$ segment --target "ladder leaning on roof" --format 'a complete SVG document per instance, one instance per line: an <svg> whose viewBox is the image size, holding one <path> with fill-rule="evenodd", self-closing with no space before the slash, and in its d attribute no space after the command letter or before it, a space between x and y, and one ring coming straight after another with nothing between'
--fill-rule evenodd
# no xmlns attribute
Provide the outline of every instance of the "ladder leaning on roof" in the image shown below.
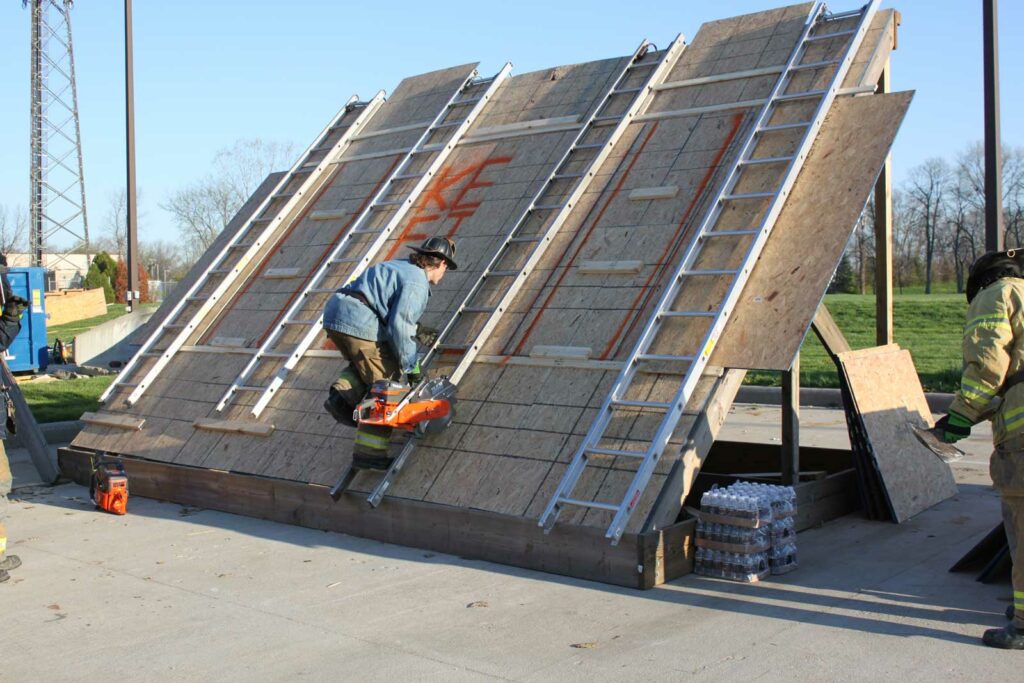
<svg viewBox="0 0 1024 683"><path fill-rule="evenodd" d="M652 45L644 40L616 76L602 98L579 128L577 135L506 236L503 242L429 350L422 363L425 367L439 352L454 351L462 355L451 376L453 385L461 379L578 202L634 118L649 105L654 95L654 87L665 79L685 47L685 39L679 34L659 58L642 61ZM405 444L387 472L377 484L368 499L371 506L377 507L415 447L417 440L413 435ZM448 341L459 333L459 323L479 324L480 315L486 316L482 326L469 342L455 344ZM640 86L624 87L627 82L643 69L650 69ZM524 245L530 251L524 262L515 249ZM503 284L495 290L487 291L486 286L497 282ZM500 295L498 303L490 303L496 293ZM611 127L611 133L600 133L604 127ZM624 105L620 113L608 113ZM339 490L348 484L341 483L334 488ZM578 170L571 170L575 164L582 164Z"/></svg>
<svg viewBox="0 0 1024 683"><path fill-rule="evenodd" d="M748 134L732 168L658 302L655 309L541 517L538 523L549 532L565 505L614 513L605 536L617 544L651 477L708 362L713 349L769 235L825 117L845 77L880 2L873 0L858 11L829 17L822 2L815 3L797 45ZM639 460L639 465L621 501L609 502L573 497L573 492L591 456ZM601 443L614 414L647 410L664 414L650 443L643 451L603 447ZM642 361L687 364L682 380L671 402L657 402L627 397ZM698 345L682 355L651 353L663 320L671 317L711 323ZM706 311L672 309L683 282L691 278L714 281L718 278L729 278L727 293L716 310ZM743 235L753 237L738 269L706 269L697 267L697 258L707 242L717 237ZM725 206L748 201L768 201L761 223L744 230L714 230ZM785 168L781 184L769 192L734 192L745 169L772 164ZM804 130L793 154L754 157L756 147L767 136L792 130ZM818 100L811 120L779 123L773 121L779 103ZM786 93L795 73L835 69L827 88ZM835 39L845 39L846 46L840 57L804 62L807 46ZM831 31L829 24L858 17L856 29Z"/></svg>
<svg viewBox="0 0 1024 683"><path fill-rule="evenodd" d="M129 406L136 402L191 335L207 314L221 298L297 206L309 196L311 191L325 175L335 157L344 151L384 102L384 91L379 91L370 101L362 102L353 96L254 211L179 300L164 320L149 337L101 396L100 401L106 401L117 388L133 388L126 402ZM126 383L125 378L145 370L145 375L136 383ZM169 344L157 350L157 346L169 333L174 335ZM208 286L219 279L212 292L199 294ZM358 115L346 125L343 119L358 110ZM158 359L149 368L141 367L150 358ZM288 189L292 183L301 179L298 187ZM198 310L187 312L194 304L200 304Z"/></svg>
<svg viewBox="0 0 1024 683"><path fill-rule="evenodd" d="M261 394L250 412L258 417L321 332L323 316L312 319L300 319L296 317L308 303L308 296L334 291L320 285L333 271L335 265L356 264L348 276L348 282L357 277L368 267L464 134L511 72L512 64L507 62L495 77L479 79L476 69L464 80L393 171L361 213L352 222L352 227L331 251L280 320L274 332L270 334L218 403L217 410L222 411L239 392L257 392ZM264 360L284 360L268 385L247 385L257 369ZM287 350L276 350L287 329L296 326L306 327L306 331L295 346ZM343 255L345 251L365 235L373 235L373 241L358 255ZM394 212L383 226L372 226L375 214L393 208ZM395 184L414 179L418 180L410 191L395 193ZM419 163L427 154L436 154L423 171L412 172L411 167ZM433 139L440 134L449 134L439 143ZM472 106L466 115L460 114L466 106ZM481 87L484 92L466 96Z"/></svg>

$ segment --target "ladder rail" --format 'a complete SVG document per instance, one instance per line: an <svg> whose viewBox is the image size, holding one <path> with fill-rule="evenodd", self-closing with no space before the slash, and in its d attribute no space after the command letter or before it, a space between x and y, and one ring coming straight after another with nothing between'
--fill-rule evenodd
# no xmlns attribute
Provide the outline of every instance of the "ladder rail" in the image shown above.
<svg viewBox="0 0 1024 683"><path fill-rule="evenodd" d="M521 267L512 284L493 308L483 326L465 351L451 375L451 381L456 384L461 380L500 321L529 276L546 252L553 239L571 213L572 209L590 186L596 174L636 115L649 103L654 94L654 86L664 78L674 65L685 46L684 36L680 33L665 51L656 67L652 70L600 150L581 173L575 187L542 234L537 235L537 243L527 260ZM442 341L456 326L472 298L482 289L488 275L492 273L510 245L517 237L517 232L529 219L560 170L569 160L587 134L593 129L594 123L624 80L628 78L633 67L646 53L650 44L644 40L613 81L547 179L528 205L469 293L463 300L457 312L449 321L428 353L426 359L430 360Z"/></svg>
<svg viewBox="0 0 1024 683"><path fill-rule="evenodd" d="M243 268L262 247L262 241L278 228L277 223L292 210L303 197L294 195L277 214L277 220L267 221L267 226L234 266L225 273L221 267L238 244L242 236L251 229L275 198L296 176L323 142L358 102L358 96L353 95L304 152L290 169L251 213L242 225L170 311L164 320L169 322L159 326L146 340L100 397L100 402L105 402L135 368L143 357L143 353L148 353L166 331L168 323L176 319L198 291L205 287L214 271L226 275L220 285L167 348L141 382L136 383L134 390L127 400L128 405L134 404L152 381L170 361L191 332L240 273ZM302 187L307 189L330 166L329 159L335 151L348 145L352 138L378 110L384 99L384 92L382 89L371 99L335 144L333 150L324 156L314 171L308 173Z"/></svg>
<svg viewBox="0 0 1024 683"><path fill-rule="evenodd" d="M770 233L809 150L853 60L880 1L872 0L860 10L861 19L826 92L818 103L814 115L785 171L784 180L759 226L756 236L744 255L744 265L736 275L712 325L699 345L700 355L691 364L652 440L642 464L638 468L606 534L616 545L630 516L638 502L696 386L753 266L752 262L760 252ZM599 443L611 419L612 404L621 398L618 394L636 375L638 358L649 348L661 326L661 312L667 310L677 295L686 273L703 247L704 237L719 219L724 196L735 187L740 169L758 144L758 134L773 112L774 107L807 46L810 33L824 17L824 3L818 1L811 10L803 33L761 112L718 195L659 300L651 319L635 345L613 388L605 399L598 417L591 426L539 522L547 531L555 524L562 503L574 504L569 497L587 463L586 453Z"/></svg>
<svg viewBox="0 0 1024 683"><path fill-rule="evenodd" d="M510 74L512 63L506 63L494 78L489 80L485 91L447 141L443 143L436 157L431 161L424 174L376 237L348 277L348 282L362 274L411 208L415 200L432 179L466 131L476 120L493 95ZM289 374L321 332L323 317L321 313L282 366L277 371L251 410L252 415L258 417L270 402ZM453 107L459 105L458 98L468 88L473 87L478 72L474 70L447 102L411 150L406 153L406 161L395 166L395 173L401 172L406 163L413 155L427 147L426 142ZM330 258L326 259L310 282L315 285L329 269L333 259L347 242L347 237L335 247ZM350 236L370 213L374 204L386 193L388 183L384 183L380 190L353 225ZM258 352L243 371L246 380L259 363L261 356ZM286 315L286 319L305 304L304 297L297 297ZM234 391L234 384L218 404L218 410L226 406ZM261 353L269 350L270 346L265 341Z"/></svg>

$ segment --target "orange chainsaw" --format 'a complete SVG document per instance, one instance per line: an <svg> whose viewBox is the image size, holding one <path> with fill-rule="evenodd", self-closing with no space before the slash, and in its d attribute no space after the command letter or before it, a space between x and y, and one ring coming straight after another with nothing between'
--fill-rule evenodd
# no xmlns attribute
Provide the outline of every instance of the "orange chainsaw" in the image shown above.
<svg viewBox="0 0 1024 683"><path fill-rule="evenodd" d="M126 472L122 463L111 460L101 460L95 464L90 484L90 496L96 507L115 514L122 515L126 513L128 494L128 480Z"/></svg>
<svg viewBox="0 0 1024 683"><path fill-rule="evenodd" d="M353 417L358 423L383 427L389 427L414 432L418 436L442 432L450 423L454 415L456 386L442 376L424 382L412 389L408 383L389 380L379 380L374 382L368 395L356 408Z"/></svg>

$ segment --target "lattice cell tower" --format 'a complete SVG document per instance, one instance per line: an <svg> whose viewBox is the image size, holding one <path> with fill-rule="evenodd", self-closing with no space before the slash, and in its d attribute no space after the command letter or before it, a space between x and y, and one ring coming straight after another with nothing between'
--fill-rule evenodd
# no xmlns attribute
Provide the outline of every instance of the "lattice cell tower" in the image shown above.
<svg viewBox="0 0 1024 683"><path fill-rule="evenodd" d="M88 250L89 241L80 129L70 15L73 0L22 0L23 7L31 7L31 158L30 245L33 265L43 266L43 252L60 253Z"/></svg>

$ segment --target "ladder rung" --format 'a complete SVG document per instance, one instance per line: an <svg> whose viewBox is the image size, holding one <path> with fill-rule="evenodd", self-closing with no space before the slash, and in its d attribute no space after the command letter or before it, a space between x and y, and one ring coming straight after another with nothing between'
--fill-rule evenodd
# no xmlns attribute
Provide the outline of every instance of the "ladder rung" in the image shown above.
<svg viewBox="0 0 1024 683"><path fill-rule="evenodd" d="M482 97L474 97L456 101L451 104L451 108L452 108L469 104L473 104L482 100Z"/></svg>
<svg viewBox="0 0 1024 683"><path fill-rule="evenodd" d="M795 71L819 69L839 64L842 61L838 59L831 59L829 60L824 60L816 62L810 62L795 65L789 69L790 72Z"/></svg>
<svg viewBox="0 0 1024 683"><path fill-rule="evenodd" d="M590 507L609 511L613 512L617 512L619 508L617 505L595 501L588 501L564 497L560 497L558 500L560 504L565 504L583 507Z"/></svg>
<svg viewBox="0 0 1024 683"><path fill-rule="evenodd" d="M465 88L471 88L491 83L495 80L495 76L491 76L489 77L485 77L472 80Z"/></svg>
<svg viewBox="0 0 1024 683"><path fill-rule="evenodd" d="M574 179L578 179L584 177L584 173L573 173L571 174L556 174L550 177L552 181L554 181Z"/></svg>
<svg viewBox="0 0 1024 683"><path fill-rule="evenodd" d="M303 164L301 167L294 171L293 175L300 174L305 174L310 173L316 168L317 164L315 161L311 164Z"/></svg>
<svg viewBox="0 0 1024 683"><path fill-rule="evenodd" d="M287 358L291 356L291 352L277 352L269 351L259 354L258 353L258 358Z"/></svg>
<svg viewBox="0 0 1024 683"><path fill-rule="evenodd" d="M652 354L640 354L636 356L637 360L648 361L669 361L690 362L694 361L696 357L691 355Z"/></svg>
<svg viewBox="0 0 1024 683"><path fill-rule="evenodd" d="M706 238L711 237L717 237L740 236L758 234L756 233L761 232L757 229L753 229L749 230L731 230L715 231L707 232L702 236Z"/></svg>
<svg viewBox="0 0 1024 683"><path fill-rule="evenodd" d="M609 93L610 96L615 96L625 94L630 94L642 91L645 88L641 87L635 87L631 88L620 89L614 90Z"/></svg>
<svg viewBox="0 0 1024 683"><path fill-rule="evenodd" d="M665 410L669 410L674 404L662 402L655 402L639 400L621 399L614 399L610 401L610 405L614 407L628 407L653 408Z"/></svg>
<svg viewBox="0 0 1024 683"><path fill-rule="evenodd" d="M436 130L445 128L456 127L465 123L465 120L458 120L460 121L445 122L437 125L432 128L432 130Z"/></svg>
<svg viewBox="0 0 1024 683"><path fill-rule="evenodd" d="M275 200L289 198L296 195L298 193L295 191L291 191L289 192L283 192L273 195L272 199Z"/></svg>
<svg viewBox="0 0 1024 683"><path fill-rule="evenodd" d="M185 299L188 302L204 301L208 297L202 296L192 296Z"/></svg>
<svg viewBox="0 0 1024 683"><path fill-rule="evenodd" d="M451 352L455 351L460 352L464 352L470 349L470 345L466 344L439 344L436 348L443 352L447 351Z"/></svg>
<svg viewBox="0 0 1024 683"><path fill-rule="evenodd" d="M531 243L538 242L542 239L540 235L531 235L529 236L522 236L510 238L508 242L521 243Z"/></svg>
<svg viewBox="0 0 1024 683"><path fill-rule="evenodd" d="M757 130L757 134L761 134L782 131L800 128L805 128L811 125L811 122L798 122L796 123L781 124L765 126Z"/></svg>
<svg viewBox="0 0 1024 683"><path fill-rule="evenodd" d="M305 291L306 296L317 294L334 293L338 290L335 288L312 288Z"/></svg>
<svg viewBox="0 0 1024 683"><path fill-rule="evenodd" d="M592 119L592 123L599 123L607 121L616 121L622 118L621 115L606 115L604 116L599 116Z"/></svg>
<svg viewBox="0 0 1024 683"><path fill-rule="evenodd" d="M635 62L628 67L629 70L640 68L646 68L658 65L660 62L656 60L653 60L648 62Z"/></svg>
<svg viewBox="0 0 1024 683"><path fill-rule="evenodd" d="M849 29L851 30L846 30L810 36L806 39L807 43L847 36L855 33L856 29Z"/></svg>
<svg viewBox="0 0 1024 683"><path fill-rule="evenodd" d="M230 248L233 249L245 249L250 247L255 243L251 242L237 242L239 243L232 244Z"/></svg>
<svg viewBox="0 0 1024 683"><path fill-rule="evenodd" d="M585 453L597 455L618 456L642 458L646 457L646 452L640 451L625 451L613 449L592 447L588 447L584 449Z"/></svg>
<svg viewBox="0 0 1024 683"><path fill-rule="evenodd" d="M252 223L263 223L270 222L273 220L273 216L270 216L266 217L261 217L253 219Z"/></svg>
<svg viewBox="0 0 1024 683"><path fill-rule="evenodd" d="M335 265L347 263L352 263L357 262L361 259L357 257L347 257L343 258L332 259L329 263L331 265Z"/></svg>
<svg viewBox="0 0 1024 683"><path fill-rule="evenodd" d="M772 192L752 192L748 193L726 194L721 197L721 201L727 201L770 198L776 196L776 193Z"/></svg>
<svg viewBox="0 0 1024 683"><path fill-rule="evenodd" d="M382 200L374 203L373 208L396 206L400 205L404 203L405 199L394 199L390 200Z"/></svg>
<svg viewBox="0 0 1024 683"><path fill-rule="evenodd" d="M719 313L716 311L663 311L660 315L664 317L715 317Z"/></svg>
<svg viewBox="0 0 1024 683"><path fill-rule="evenodd" d="M357 228L352 230L349 234L376 234L380 232L379 228L366 227L368 228Z"/></svg>
<svg viewBox="0 0 1024 683"><path fill-rule="evenodd" d="M329 150L333 149L334 145L332 142L331 144L327 144L316 147L310 151L310 154Z"/></svg>
<svg viewBox="0 0 1024 683"><path fill-rule="evenodd" d="M477 306L465 306L462 310L463 313L490 313L495 311L497 307Z"/></svg>
<svg viewBox="0 0 1024 683"><path fill-rule="evenodd" d="M809 91L787 94L779 95L774 98L772 102L781 102L805 99L819 98L826 94L827 90L815 90L813 91Z"/></svg>
<svg viewBox="0 0 1024 683"><path fill-rule="evenodd" d="M390 180L390 182L395 182L413 179L417 179L422 177L426 174L422 173L411 173L409 174L401 174L393 176Z"/></svg>
<svg viewBox="0 0 1024 683"><path fill-rule="evenodd" d="M744 160L739 162L740 166L749 165L759 165L766 164L783 163L791 161L794 158L791 156L781 156L777 157L764 157Z"/></svg>
<svg viewBox="0 0 1024 683"><path fill-rule="evenodd" d="M564 204L555 204L547 205L535 204L531 210L559 210L567 206Z"/></svg>
<svg viewBox="0 0 1024 683"><path fill-rule="evenodd" d="M168 323L161 326L165 329L184 329L187 325L183 323Z"/></svg>
<svg viewBox="0 0 1024 683"><path fill-rule="evenodd" d="M232 388L236 391L259 392L263 391L267 388L262 386L244 385L239 385Z"/></svg>
<svg viewBox="0 0 1024 683"><path fill-rule="evenodd" d="M150 351L148 352L144 352L140 354L141 356L146 357L155 357L163 355L163 351Z"/></svg>
<svg viewBox="0 0 1024 683"><path fill-rule="evenodd" d="M580 144L576 145L572 148L573 150L596 149L603 148L606 143L588 143L584 144Z"/></svg>
<svg viewBox="0 0 1024 683"><path fill-rule="evenodd" d="M208 272L208 274L213 275L221 275L226 274L232 272L232 268L219 268L217 269L213 269Z"/></svg>
<svg viewBox="0 0 1024 683"><path fill-rule="evenodd" d="M287 320L281 322L281 326L290 325L310 326L318 324L320 322L317 320Z"/></svg>
<svg viewBox="0 0 1024 683"><path fill-rule="evenodd" d="M724 269L702 269L698 270L689 270L685 271L680 275L685 276L710 276L733 275L739 272L738 270Z"/></svg>
<svg viewBox="0 0 1024 683"><path fill-rule="evenodd" d="M492 270L488 272L487 271L486 276L503 277L516 277L523 271L517 270Z"/></svg>

